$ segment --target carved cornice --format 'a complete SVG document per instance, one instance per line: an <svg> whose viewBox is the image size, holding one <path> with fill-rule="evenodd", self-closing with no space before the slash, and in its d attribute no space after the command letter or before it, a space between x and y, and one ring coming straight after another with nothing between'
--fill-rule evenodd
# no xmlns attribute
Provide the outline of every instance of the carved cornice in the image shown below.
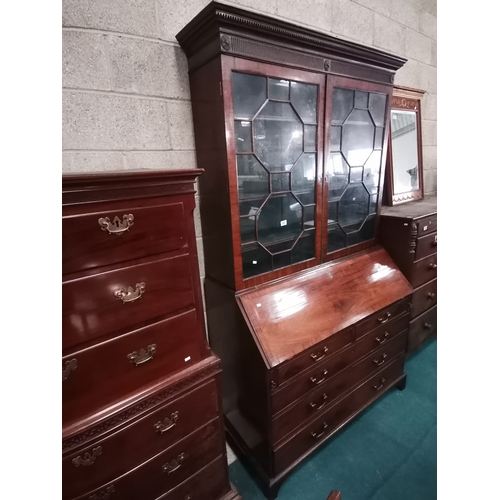
<svg viewBox="0 0 500 500"><path fill-rule="evenodd" d="M202 370L200 370L172 385L136 403L117 414L97 424L92 426L77 434L64 439L62 443L62 450L63 454L68 452L119 426L153 408L175 396L179 396L180 393L209 378L220 372L220 368L219 363L215 363Z"/></svg>
<svg viewBox="0 0 500 500"><path fill-rule="evenodd" d="M340 59L376 68L387 72L388 83L395 72L405 63L406 59L380 50L314 31L300 26L218 2L212 2L205 7L190 23L178 33L176 37L190 60L190 69L192 69L192 59L196 59L197 66L203 63L196 55L202 51L216 38L222 35L219 45L218 53L232 52L232 40L223 37L227 35L241 39L254 40L290 49L298 53L314 54L325 59ZM321 64L322 70L329 71L329 65L324 60ZM215 55L212 50L208 52L203 58Z"/></svg>

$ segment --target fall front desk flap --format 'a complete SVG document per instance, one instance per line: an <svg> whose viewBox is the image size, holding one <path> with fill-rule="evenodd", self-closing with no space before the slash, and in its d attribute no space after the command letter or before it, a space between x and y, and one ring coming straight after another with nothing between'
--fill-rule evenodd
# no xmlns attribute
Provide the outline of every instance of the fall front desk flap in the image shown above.
<svg viewBox="0 0 500 500"><path fill-rule="evenodd" d="M260 286L238 295L238 301L243 313L247 318L269 367L273 367L291 358L336 333L360 321L381 309L411 294L413 289L385 250L379 246L371 250L357 254L345 260L334 262L275 283Z"/></svg>

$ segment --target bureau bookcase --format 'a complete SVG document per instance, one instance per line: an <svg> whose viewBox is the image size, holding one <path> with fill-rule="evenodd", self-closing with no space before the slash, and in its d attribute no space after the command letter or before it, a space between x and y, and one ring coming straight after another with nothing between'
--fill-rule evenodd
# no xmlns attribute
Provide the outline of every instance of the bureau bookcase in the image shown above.
<svg viewBox="0 0 500 500"><path fill-rule="evenodd" d="M303 459L392 386L405 387L404 363L409 323L409 298L413 289L377 239L388 134L388 120L395 71L405 63L405 59L225 4L212 2L176 36L188 59L198 167L206 171L200 179L200 203L206 276L205 290L209 343L222 362L223 408L227 433L238 454L255 469L267 498L275 498L283 481Z"/></svg>

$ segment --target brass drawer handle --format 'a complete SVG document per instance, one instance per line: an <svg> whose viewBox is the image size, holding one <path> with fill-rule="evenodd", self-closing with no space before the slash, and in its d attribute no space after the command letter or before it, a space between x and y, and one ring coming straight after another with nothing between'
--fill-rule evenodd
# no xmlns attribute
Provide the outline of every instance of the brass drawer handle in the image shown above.
<svg viewBox="0 0 500 500"><path fill-rule="evenodd" d="M376 337L375 340L379 344L381 345L388 341L389 334L390 336L389 332L386 331L382 339L380 337Z"/></svg>
<svg viewBox="0 0 500 500"><path fill-rule="evenodd" d="M436 294L432 292L430 292L427 294L427 298L430 299L434 299L436 296Z"/></svg>
<svg viewBox="0 0 500 500"><path fill-rule="evenodd" d="M79 456L73 459L72 462L75 467L79 467L80 465L85 466L89 466L93 464L98 456L102 454L102 446L98 446L92 449L92 453L86 452L83 456Z"/></svg>
<svg viewBox="0 0 500 500"><path fill-rule="evenodd" d="M148 346L146 350L141 348L139 352L135 351L127 355L127 359L136 366L143 364L153 359L153 355L155 354L156 350L156 343Z"/></svg>
<svg viewBox="0 0 500 500"><path fill-rule="evenodd" d="M390 318L392 316L390 312L386 312L384 316L378 318L378 321L382 324L387 322ZM385 319L384 317L385 315Z"/></svg>
<svg viewBox="0 0 500 500"><path fill-rule="evenodd" d="M142 282L135 285L135 291L130 285L127 289L121 288L115 291L114 294L116 298L122 300L123 303L133 302L134 301L141 298L145 290L145 284L146 283Z"/></svg>
<svg viewBox="0 0 500 500"><path fill-rule="evenodd" d="M430 269L428 270L436 270L437 268L437 264L430 263L428 268Z"/></svg>
<svg viewBox="0 0 500 500"><path fill-rule="evenodd" d="M432 242L432 246L437 246L437 233L434 238L434 241Z"/></svg>
<svg viewBox="0 0 500 500"><path fill-rule="evenodd" d="M384 386L385 380L386 382L385 378L381 378L380 383L380 385L376 386L378 385L373 385L373 388L378 391L382 389Z"/></svg>
<svg viewBox="0 0 500 500"><path fill-rule="evenodd" d="M310 357L316 362L321 360L325 357L327 352L328 352L328 348L326 345L324 348L317 353L314 353L310 354Z"/></svg>
<svg viewBox="0 0 500 500"><path fill-rule="evenodd" d="M76 359L72 359L65 362L65 366L62 371L62 380L63 382L68 379L68 378L73 370L74 371L77 367L77 361Z"/></svg>
<svg viewBox="0 0 500 500"><path fill-rule="evenodd" d="M154 426L155 431L161 434L175 427L179 416L179 412L177 411L173 413L172 413L170 417L166 417L163 421L158 421Z"/></svg>
<svg viewBox="0 0 500 500"><path fill-rule="evenodd" d="M310 402L309 404L311 408L316 409L316 411L320 410L321 409L326 405L326 401L328 398L327 394L326 393L322 395L323 402L322 403L319 407L317 403Z"/></svg>
<svg viewBox="0 0 500 500"><path fill-rule="evenodd" d="M318 381L317 377L310 377L311 382L315 384L316 385L318 385L324 382L328 373L327 369L324 369L322 373L323 376L324 377L319 380Z"/></svg>
<svg viewBox="0 0 500 500"><path fill-rule="evenodd" d="M324 435L326 428L327 430L328 425L325 421L322 426L321 432L311 432L311 436L317 439Z"/></svg>
<svg viewBox="0 0 500 500"><path fill-rule="evenodd" d="M162 471L165 473L170 474L179 469L182 465L182 463L186 457L185 453L184 452L180 454L179 454L177 458L176 459L172 459L169 463L164 464L162 467Z"/></svg>
<svg viewBox="0 0 500 500"><path fill-rule="evenodd" d="M423 325L425 329L430 329L428 330L432 329L432 325L429 323L424 323L424 325Z"/></svg>
<svg viewBox="0 0 500 500"><path fill-rule="evenodd" d="M372 361L378 366L380 366L384 364L387 357L387 354L385 353L383 353L382 358L381 360L375 359Z"/></svg>
<svg viewBox="0 0 500 500"><path fill-rule="evenodd" d="M104 490L102 490L98 493L94 494L89 497L89 500L107 500L110 498L111 494L115 492L115 490L114 485L110 485Z"/></svg>
<svg viewBox="0 0 500 500"><path fill-rule="evenodd" d="M109 217L101 218L97 220L103 231L108 231L109 234L120 235L129 230L129 229L133 224L134 218L133 214L124 214L121 222L118 216L115 217L112 222L111 222Z"/></svg>

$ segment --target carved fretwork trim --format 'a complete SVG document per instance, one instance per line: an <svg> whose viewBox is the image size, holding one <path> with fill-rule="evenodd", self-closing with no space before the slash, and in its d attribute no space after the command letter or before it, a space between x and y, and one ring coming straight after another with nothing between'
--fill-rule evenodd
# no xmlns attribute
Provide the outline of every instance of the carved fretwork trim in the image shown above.
<svg viewBox="0 0 500 500"><path fill-rule="evenodd" d="M416 191L415 193L409 193L402 195L395 195L393 198L393 203L394 205L400 203L410 201L414 201L418 200L422 198L420 191Z"/></svg>
<svg viewBox="0 0 500 500"><path fill-rule="evenodd" d="M62 447L62 452L65 453L110 430L164 402L173 396L178 396L181 392L214 375L220 371L219 364L217 363L193 374L173 385L135 404L116 415L96 425L91 427L80 433L63 440Z"/></svg>
<svg viewBox="0 0 500 500"><path fill-rule="evenodd" d="M410 237L409 252L410 254L414 254L416 249L416 240L418 232L418 230L417 225L413 222L411 226Z"/></svg>
<svg viewBox="0 0 500 500"><path fill-rule="evenodd" d="M397 97L393 96L392 103L392 107L395 108L404 109L417 110L418 108L418 102L417 100L401 97Z"/></svg>

